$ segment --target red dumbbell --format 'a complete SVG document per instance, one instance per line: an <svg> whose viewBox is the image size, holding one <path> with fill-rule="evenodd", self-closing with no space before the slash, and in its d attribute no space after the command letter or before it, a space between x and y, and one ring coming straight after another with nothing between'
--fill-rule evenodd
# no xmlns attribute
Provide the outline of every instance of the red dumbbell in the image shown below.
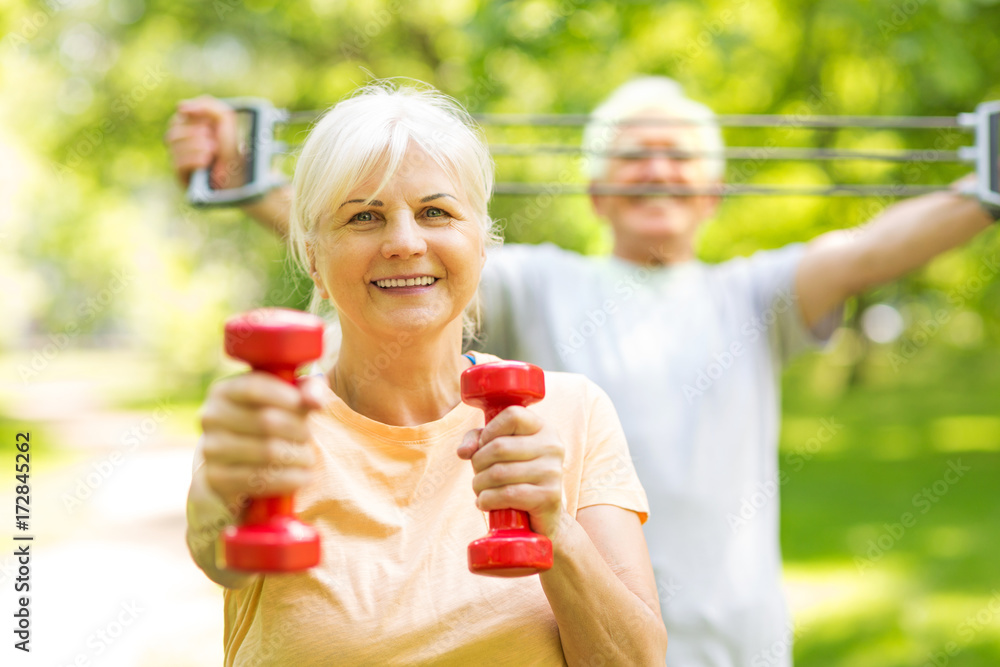
<svg viewBox="0 0 1000 667"><path fill-rule="evenodd" d="M521 510L505 509L489 511L489 534L469 544L468 559L470 571L478 574L502 577L528 576L552 568L552 544L549 539L530 530L528 514ZM541 400L545 394L543 370L539 367L522 362L504 361L477 365L465 370L461 376L461 392L464 403L483 409L487 424L505 408L513 405L526 406Z"/></svg>
<svg viewBox="0 0 1000 667"><path fill-rule="evenodd" d="M320 543L317 531L310 525L299 521L294 515L293 495L251 498L241 525L228 527L223 535L225 565L230 569L253 572L292 572L304 570L317 565L320 560ZM291 384L296 384L295 372L298 367L321 356L324 325L322 318L299 311L279 308L262 308L231 318L225 324L225 350L231 357L245 361L255 370L271 373Z"/></svg>

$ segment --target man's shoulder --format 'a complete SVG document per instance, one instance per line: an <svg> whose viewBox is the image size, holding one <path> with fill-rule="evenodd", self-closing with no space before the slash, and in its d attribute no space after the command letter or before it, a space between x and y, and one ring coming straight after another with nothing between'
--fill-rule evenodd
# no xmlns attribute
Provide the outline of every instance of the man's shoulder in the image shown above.
<svg viewBox="0 0 1000 667"><path fill-rule="evenodd" d="M738 256L718 263L706 265L706 273L712 278L723 281L727 280L748 278L755 274L779 271L797 264L805 248L804 244L796 243L772 249L758 250L747 256Z"/></svg>

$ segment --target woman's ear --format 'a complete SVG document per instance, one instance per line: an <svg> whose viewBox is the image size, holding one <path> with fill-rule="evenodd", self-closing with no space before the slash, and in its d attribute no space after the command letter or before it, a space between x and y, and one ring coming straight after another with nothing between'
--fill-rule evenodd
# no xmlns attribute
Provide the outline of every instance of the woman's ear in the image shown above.
<svg viewBox="0 0 1000 667"><path fill-rule="evenodd" d="M322 299L329 300L330 296L323 283L318 272L313 269L310 274L316 288L317 292Z"/></svg>
<svg viewBox="0 0 1000 667"><path fill-rule="evenodd" d="M309 274L315 285L317 292L322 299L326 300L330 298L317 268L316 258L314 249L314 245L310 242L306 240L305 244L306 252L309 264Z"/></svg>

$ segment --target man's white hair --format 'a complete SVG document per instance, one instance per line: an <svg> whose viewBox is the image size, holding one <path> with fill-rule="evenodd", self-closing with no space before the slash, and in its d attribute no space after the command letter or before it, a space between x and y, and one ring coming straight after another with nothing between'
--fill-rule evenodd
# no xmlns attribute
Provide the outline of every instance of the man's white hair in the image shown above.
<svg viewBox="0 0 1000 667"><path fill-rule="evenodd" d="M725 161L722 155L724 144L715 114L710 108L687 97L682 87L672 79L660 76L645 76L633 79L620 86L593 111L590 121L584 130L583 139L586 172L591 181L600 181L606 177L608 164L607 152L613 148L622 127L619 123L633 118L645 112L659 112L672 117L696 120L699 124L691 126L691 130L700 134L699 148L713 155L706 159L708 177L721 181L725 168Z"/></svg>

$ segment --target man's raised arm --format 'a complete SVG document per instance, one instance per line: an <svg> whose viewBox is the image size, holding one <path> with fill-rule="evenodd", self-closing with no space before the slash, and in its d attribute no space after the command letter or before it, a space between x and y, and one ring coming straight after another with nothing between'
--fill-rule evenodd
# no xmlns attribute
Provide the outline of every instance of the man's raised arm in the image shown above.
<svg viewBox="0 0 1000 667"><path fill-rule="evenodd" d="M991 225L993 219L976 199L955 192L945 191L900 202L888 208L866 225L856 229L838 230L821 235L809 243L797 270L795 284L802 315L806 325L812 328L848 297L880 284L894 280L924 265L939 254L963 244Z"/></svg>

